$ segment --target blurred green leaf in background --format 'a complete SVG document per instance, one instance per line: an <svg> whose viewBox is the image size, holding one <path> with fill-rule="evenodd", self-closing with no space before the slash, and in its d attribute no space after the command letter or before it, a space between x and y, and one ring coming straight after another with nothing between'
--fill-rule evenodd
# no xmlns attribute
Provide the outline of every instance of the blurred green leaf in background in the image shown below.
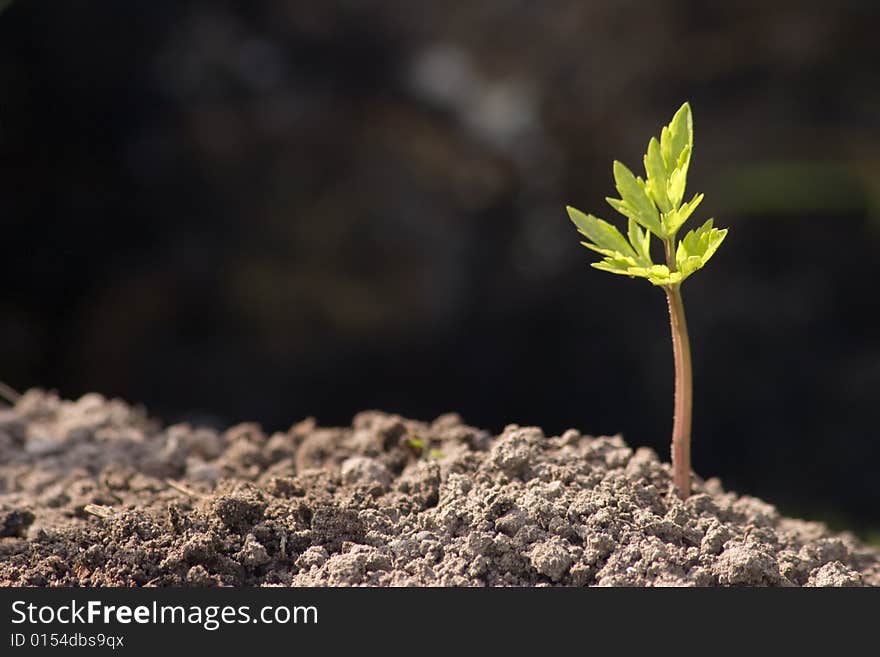
<svg viewBox="0 0 880 657"><path fill-rule="evenodd" d="M712 192L731 213L769 213L782 214L844 212L866 212L874 219L880 222L880 184L877 172L849 163L793 160L738 166L727 169L710 185Z"/></svg>

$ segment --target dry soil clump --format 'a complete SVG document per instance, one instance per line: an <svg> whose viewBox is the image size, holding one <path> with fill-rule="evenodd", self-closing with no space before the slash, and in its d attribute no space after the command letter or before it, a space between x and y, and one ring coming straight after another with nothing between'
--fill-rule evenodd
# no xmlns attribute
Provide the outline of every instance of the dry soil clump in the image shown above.
<svg viewBox="0 0 880 657"><path fill-rule="evenodd" d="M269 437L255 424L241 424L224 432L179 425L164 428L127 404L92 394L71 402L40 391L30 391L11 409L0 411L0 584L36 586L322 585L415 586L622 586L856 586L880 584L880 554L847 534L833 535L822 524L785 518L761 500L724 491L717 480L695 481L696 493L684 503L671 494L669 469L650 449L631 450L620 437L590 437L573 430L549 438L538 428L509 425L498 437L466 425L454 414L425 423L377 412L360 413L349 428L320 428L310 419Z"/></svg>

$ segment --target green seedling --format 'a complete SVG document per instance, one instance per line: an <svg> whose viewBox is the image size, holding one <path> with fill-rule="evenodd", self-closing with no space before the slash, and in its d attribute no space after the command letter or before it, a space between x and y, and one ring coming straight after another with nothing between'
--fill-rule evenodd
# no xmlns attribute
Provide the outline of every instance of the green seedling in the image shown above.
<svg viewBox="0 0 880 657"><path fill-rule="evenodd" d="M646 180L636 176L620 161L613 162L613 175L620 198L607 198L608 204L628 220L627 238L609 222L567 206L569 217L586 240L581 244L605 257L591 265L597 269L634 278L643 278L664 290L668 301L675 371L674 415L671 446L674 484L680 497L685 500L690 493L691 463L690 450L693 394L691 353L680 284L709 261L726 237L727 229L716 229L711 218L698 228L691 230L680 240L676 239L678 232L703 200L703 193L684 203L685 186L693 148L693 126L690 106L686 102L675 114L669 124L662 128L660 139L651 137L644 160ZM651 256L652 235L658 238L664 249L665 264L655 264Z"/></svg>
<svg viewBox="0 0 880 657"><path fill-rule="evenodd" d="M444 454L440 450L436 449L428 448L426 441L417 435L413 435L404 439L403 444L407 448L417 457L425 457L436 460L443 458Z"/></svg>

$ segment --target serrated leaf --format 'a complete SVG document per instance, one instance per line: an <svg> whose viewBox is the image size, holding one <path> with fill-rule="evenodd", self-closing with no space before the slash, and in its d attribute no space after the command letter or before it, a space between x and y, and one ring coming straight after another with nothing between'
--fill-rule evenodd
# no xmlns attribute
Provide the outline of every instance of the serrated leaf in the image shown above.
<svg viewBox="0 0 880 657"><path fill-rule="evenodd" d="M647 230L643 230L633 218L628 218L628 238L630 243L638 256L639 264L646 266L653 265L650 254L650 248L651 232Z"/></svg>
<svg viewBox="0 0 880 657"><path fill-rule="evenodd" d="M647 179L648 192L661 212L668 212L673 208L667 195L668 173L661 151L660 143L656 138L652 137L649 143L644 162Z"/></svg>
<svg viewBox="0 0 880 657"><path fill-rule="evenodd" d="M627 263L627 266L637 266L637 259L633 256L623 254L615 250L602 248L588 241L582 241L580 244L585 247L608 258L612 258Z"/></svg>
<svg viewBox="0 0 880 657"><path fill-rule="evenodd" d="M679 243L676 252L676 265L682 276L682 281L705 265L717 250L727 235L727 229L717 229L713 226L714 220L710 218L699 228L689 231Z"/></svg>
<svg viewBox="0 0 880 657"><path fill-rule="evenodd" d="M680 166L680 158L686 147L688 148L687 157L688 162L693 144L693 126L692 115L689 103L685 102L675 114L669 124L662 129L660 145L662 154L667 170L671 175L672 171Z"/></svg>
<svg viewBox="0 0 880 657"><path fill-rule="evenodd" d="M662 286L673 285L679 283L683 280L682 273L678 271L671 272L666 265L653 265L646 267L629 266L624 262L611 258L607 258L602 261L590 265L597 269L619 275L623 275L635 278L644 278L656 286Z"/></svg>
<svg viewBox="0 0 880 657"><path fill-rule="evenodd" d="M639 277L645 278L654 285L660 286L673 284L680 281L680 274L677 272L670 272L669 268L665 265L653 265L649 267L639 268L630 268L628 271L629 275Z"/></svg>
<svg viewBox="0 0 880 657"><path fill-rule="evenodd" d="M632 218L646 228L658 235L662 235L662 227L657 207L646 190L644 181L637 179L631 171L621 162L615 160L613 170L616 188L622 199L633 211Z"/></svg>
<svg viewBox="0 0 880 657"><path fill-rule="evenodd" d="M611 224L592 215L586 214L568 205L567 210L571 220L576 226L579 232L590 240L598 247L622 253L623 255L636 256L635 252L620 232Z"/></svg>
<svg viewBox="0 0 880 657"><path fill-rule="evenodd" d="M614 168L615 185L622 199L643 218L643 225L655 223L659 226L659 210L650 195L647 184L641 177L635 175L622 162L614 161Z"/></svg>
<svg viewBox="0 0 880 657"><path fill-rule="evenodd" d="M607 258L602 261L590 264L595 268L614 274L645 278L649 277L648 268L635 266L633 262L626 262L612 258Z"/></svg>
<svg viewBox="0 0 880 657"><path fill-rule="evenodd" d="M632 270L637 269L634 262L630 259L606 258L599 262L591 263L591 266L597 269L611 273L621 275L633 276L634 274L630 273Z"/></svg>
<svg viewBox="0 0 880 657"><path fill-rule="evenodd" d="M702 261L703 267L708 262L718 249L725 239L729 229L712 229L710 232L706 249L702 256Z"/></svg>
<svg viewBox="0 0 880 657"><path fill-rule="evenodd" d="M678 209L664 215L664 225L668 234L674 235L692 214L699 205L703 199L703 193L695 195L690 202L683 203Z"/></svg>
<svg viewBox="0 0 880 657"><path fill-rule="evenodd" d="M627 202L607 195L605 199L611 207L628 219L631 219L652 233L657 234L655 231L659 230L660 234L657 236L662 238L663 232L663 224L658 221L656 226L646 225L644 219L640 213Z"/></svg>
<svg viewBox="0 0 880 657"><path fill-rule="evenodd" d="M686 187L687 177L687 169L676 168L670 175L667 185L667 194L673 207L678 208L682 201Z"/></svg>
<svg viewBox="0 0 880 657"><path fill-rule="evenodd" d="M629 267L625 266L621 266L607 260L603 260L603 261L591 263L591 267L614 274L621 275L629 275Z"/></svg>
<svg viewBox="0 0 880 657"><path fill-rule="evenodd" d="M634 275L637 275L645 277L653 276L660 277L666 276L670 273L667 265L657 264L649 267L633 268Z"/></svg>
<svg viewBox="0 0 880 657"><path fill-rule="evenodd" d="M691 143L688 143L683 149L678 158L676 165L677 169L682 169L686 173L689 168L691 157L691 153L693 147Z"/></svg>
<svg viewBox="0 0 880 657"><path fill-rule="evenodd" d="M703 263L701 258L696 256L692 256L684 259L682 262L678 264L678 270L681 274L683 280L702 267Z"/></svg>

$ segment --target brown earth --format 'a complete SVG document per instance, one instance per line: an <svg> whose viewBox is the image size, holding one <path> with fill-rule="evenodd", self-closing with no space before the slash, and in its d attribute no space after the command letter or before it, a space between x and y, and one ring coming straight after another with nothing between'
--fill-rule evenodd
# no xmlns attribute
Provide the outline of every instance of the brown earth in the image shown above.
<svg viewBox="0 0 880 657"><path fill-rule="evenodd" d="M374 411L358 414L350 428L320 428L310 419L267 437L256 424L241 424L223 432L181 425L163 428L138 409L93 393L73 402L32 389L12 409L0 410L0 585L55 586L295 585L458 586L508 585L697 586L736 585L837 586L880 585L880 553L847 534L834 534L821 524L781 517L774 507L758 499L723 491L719 480L695 481L695 494L683 503L671 493L669 467L650 449L631 450L620 437L588 437L572 429L557 437L546 437L539 428L510 425L496 438L447 414L428 424Z"/></svg>

